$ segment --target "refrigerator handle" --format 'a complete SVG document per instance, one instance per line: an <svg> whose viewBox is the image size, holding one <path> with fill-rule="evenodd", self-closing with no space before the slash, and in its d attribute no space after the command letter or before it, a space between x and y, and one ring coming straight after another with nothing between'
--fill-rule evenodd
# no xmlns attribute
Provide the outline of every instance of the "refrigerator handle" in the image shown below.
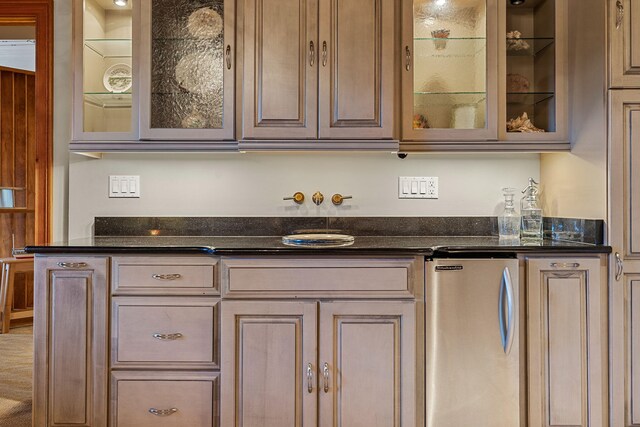
<svg viewBox="0 0 640 427"><path fill-rule="evenodd" d="M514 295L513 286L510 273L508 267L505 267L502 277L502 281L500 291L499 314L500 331L502 344L505 354L509 354L511 349L512 344L514 337L515 328L514 315ZM505 295L507 304L506 313L506 320L504 307Z"/></svg>

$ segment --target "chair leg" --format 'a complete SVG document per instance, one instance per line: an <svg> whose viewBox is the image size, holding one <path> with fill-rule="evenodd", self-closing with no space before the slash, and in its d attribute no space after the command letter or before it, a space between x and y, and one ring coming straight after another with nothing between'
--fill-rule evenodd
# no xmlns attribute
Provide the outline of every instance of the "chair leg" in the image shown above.
<svg viewBox="0 0 640 427"><path fill-rule="evenodd" d="M1 269L0 274L0 333L3 333L5 323L8 323L5 319L5 307L7 299L8 277L8 264L0 264Z"/></svg>
<svg viewBox="0 0 640 427"><path fill-rule="evenodd" d="M4 279L4 303L2 327L2 333L9 333L10 329L10 323L12 306L13 298L13 292L15 277L15 272L11 269L7 268L10 267L7 265L5 270Z"/></svg>

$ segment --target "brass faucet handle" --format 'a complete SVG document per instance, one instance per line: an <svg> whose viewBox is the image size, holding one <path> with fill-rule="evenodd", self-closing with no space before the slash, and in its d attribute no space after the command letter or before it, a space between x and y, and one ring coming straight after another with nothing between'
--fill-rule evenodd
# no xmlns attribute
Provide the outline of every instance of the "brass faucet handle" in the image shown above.
<svg viewBox="0 0 640 427"><path fill-rule="evenodd" d="M334 194L331 199L333 204L337 206L341 205L345 199L351 199L354 197L350 196L344 196L340 194Z"/></svg>
<svg viewBox="0 0 640 427"><path fill-rule="evenodd" d="M324 197L322 193L318 191L314 193L312 197L312 201L318 206L321 205L324 200Z"/></svg>
<svg viewBox="0 0 640 427"><path fill-rule="evenodd" d="M283 200L292 200L297 204L301 204L304 202L305 198L304 194L301 192L295 192L293 196L289 197L284 197Z"/></svg>

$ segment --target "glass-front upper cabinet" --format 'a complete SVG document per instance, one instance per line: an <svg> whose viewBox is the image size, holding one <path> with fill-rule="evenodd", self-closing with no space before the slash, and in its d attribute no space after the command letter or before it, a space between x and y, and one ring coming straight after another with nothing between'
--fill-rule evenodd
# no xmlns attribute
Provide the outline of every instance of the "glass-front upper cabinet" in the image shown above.
<svg viewBox="0 0 640 427"><path fill-rule="evenodd" d="M74 140L128 140L137 139L137 103L135 67L135 39L133 21L135 0L75 0L74 5L74 45L75 52L74 77Z"/></svg>
<svg viewBox="0 0 640 427"><path fill-rule="evenodd" d="M233 0L146 0L141 3L141 32L140 139L169 140L232 140L234 136L234 30L235 6Z"/></svg>
<svg viewBox="0 0 640 427"><path fill-rule="evenodd" d="M497 122L498 76L497 55L498 51L497 34L498 13L496 0L404 0L403 5L403 56L402 139L406 141L484 141L497 139Z"/></svg>
<svg viewBox="0 0 640 427"><path fill-rule="evenodd" d="M506 69L502 77L500 120L501 131L500 139L511 141L555 141L560 142L567 139L566 130L568 117L566 100L565 45L567 41L566 34L565 15L568 1L563 0L502 0L501 9L505 12L503 32L500 46Z"/></svg>

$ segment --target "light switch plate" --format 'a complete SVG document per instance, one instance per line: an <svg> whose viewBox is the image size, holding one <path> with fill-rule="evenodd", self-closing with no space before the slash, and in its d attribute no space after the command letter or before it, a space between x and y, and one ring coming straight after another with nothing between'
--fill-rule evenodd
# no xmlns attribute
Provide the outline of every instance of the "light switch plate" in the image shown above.
<svg viewBox="0 0 640 427"><path fill-rule="evenodd" d="M438 177L403 177L399 177L398 196L399 199L438 199L439 195L438 181Z"/></svg>
<svg viewBox="0 0 640 427"><path fill-rule="evenodd" d="M131 176L111 175L109 178L109 198L140 198L140 176Z"/></svg>

